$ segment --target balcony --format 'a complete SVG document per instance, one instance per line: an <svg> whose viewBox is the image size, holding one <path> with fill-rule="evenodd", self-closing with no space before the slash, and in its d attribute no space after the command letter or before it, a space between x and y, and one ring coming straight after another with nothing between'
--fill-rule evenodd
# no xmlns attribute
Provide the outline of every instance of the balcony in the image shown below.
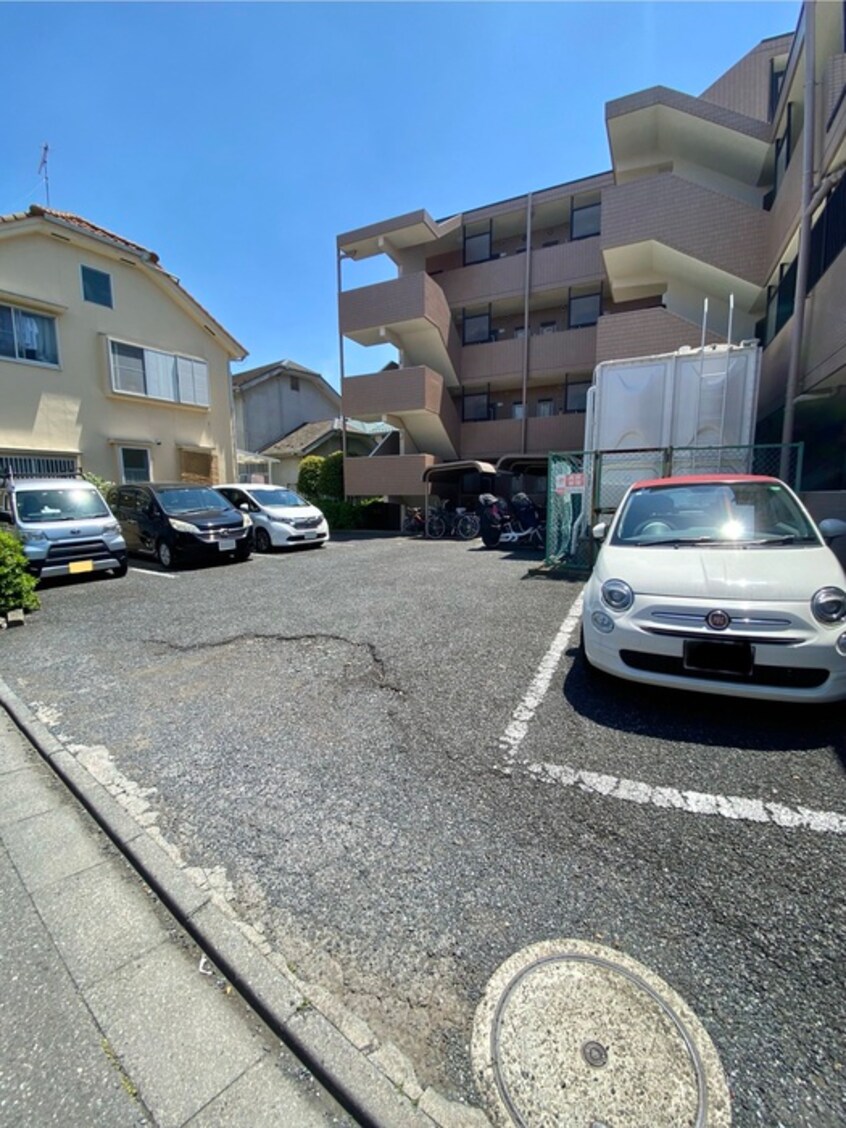
<svg viewBox="0 0 846 1128"><path fill-rule="evenodd" d="M461 425L461 458L495 459L503 455L522 453L521 448L523 433L522 421L518 419L466 422ZM526 435L526 453L545 455L554 450L582 450L584 443L584 425L585 417L583 413L569 413L545 417L532 417L527 420Z"/></svg>
<svg viewBox="0 0 846 1128"><path fill-rule="evenodd" d="M742 309L751 310L767 278L769 214L742 201L671 174L666 173L607 188L603 194L603 231L601 238L603 255L615 302L631 300L654 291L673 277L724 300L733 292Z"/></svg>
<svg viewBox="0 0 846 1128"><path fill-rule="evenodd" d="M453 324L449 306L441 288L423 271L389 281L342 292L339 296L339 317L341 334L363 345L392 344L401 350L408 366L426 366L443 374L449 385L457 384L456 368L460 346L457 332Z"/></svg>
<svg viewBox="0 0 846 1128"><path fill-rule="evenodd" d="M345 489L350 496L361 497L422 497L425 492L422 475L424 470L439 461L433 454L414 454L413 455L360 457L346 458L344 464Z"/></svg>
<svg viewBox="0 0 846 1128"><path fill-rule="evenodd" d="M526 255L525 251L446 271L436 277L450 305L454 308L523 297L525 291ZM531 270L530 293L537 293L596 281L602 276L603 270L599 236L587 238L536 249L531 252Z"/></svg>
<svg viewBox="0 0 846 1128"><path fill-rule="evenodd" d="M452 459L457 456L459 425L458 414L441 375L424 365L412 368L398 369L346 378L343 384L343 409L346 416L364 420L381 419L387 415L404 428L417 448L443 459Z"/></svg>
<svg viewBox="0 0 846 1128"><path fill-rule="evenodd" d="M665 309L658 307L623 313L602 315L597 326L596 351L596 362L672 352L683 346L698 347L701 343L701 327L683 319ZM722 343L726 338L710 332L706 335L706 344Z"/></svg>
<svg viewBox="0 0 846 1128"><path fill-rule="evenodd" d="M547 374L562 374L569 371L593 369L596 357L596 326L558 332L534 334L529 339L529 379ZM511 383L522 378L524 347L524 338L512 338L507 340L464 346L461 351L461 384L498 383Z"/></svg>

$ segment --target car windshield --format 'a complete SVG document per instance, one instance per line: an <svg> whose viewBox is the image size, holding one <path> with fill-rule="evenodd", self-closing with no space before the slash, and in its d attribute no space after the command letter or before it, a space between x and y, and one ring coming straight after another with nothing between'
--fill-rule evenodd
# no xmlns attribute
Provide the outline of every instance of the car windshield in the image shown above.
<svg viewBox="0 0 846 1128"><path fill-rule="evenodd" d="M15 502L19 520L24 523L32 523L54 521L75 521L84 519L109 517L109 511L101 495L95 489L82 486L77 488L59 489L54 488L32 489L23 489L18 487L15 493Z"/></svg>
<svg viewBox="0 0 846 1128"><path fill-rule="evenodd" d="M156 490L156 494L165 513L172 516L194 512L205 511L224 511L231 508L230 503L220 494L215 490L209 487L198 486L188 487L161 487Z"/></svg>
<svg viewBox="0 0 846 1128"><path fill-rule="evenodd" d="M251 491L256 502L263 506L272 507L300 507L309 505L309 503L292 490L281 488L255 489Z"/></svg>
<svg viewBox="0 0 846 1128"><path fill-rule="evenodd" d="M620 545L715 545L738 544L771 545L799 543L821 544L814 528L789 491L776 481L682 482L677 485L648 486L633 490L627 497L615 526L612 543Z"/></svg>

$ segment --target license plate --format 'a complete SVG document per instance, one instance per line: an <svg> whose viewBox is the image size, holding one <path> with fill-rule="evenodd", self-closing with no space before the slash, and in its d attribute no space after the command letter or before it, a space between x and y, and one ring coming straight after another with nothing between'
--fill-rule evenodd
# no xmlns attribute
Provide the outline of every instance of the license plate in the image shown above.
<svg viewBox="0 0 846 1128"><path fill-rule="evenodd" d="M236 547L236 541L233 539L222 539L218 542L219 546L219 551L233 551Z"/></svg>
<svg viewBox="0 0 846 1128"><path fill-rule="evenodd" d="M93 571L93 560L82 560L69 563L69 573L72 574L83 573Z"/></svg>
<svg viewBox="0 0 846 1128"><path fill-rule="evenodd" d="M689 640L684 642L684 668L692 672L698 672L749 677L753 672L754 654L753 647L747 642L739 640L721 640L697 641Z"/></svg>
<svg viewBox="0 0 846 1128"><path fill-rule="evenodd" d="M305 539L316 539L317 533L313 531L305 531Z"/></svg>

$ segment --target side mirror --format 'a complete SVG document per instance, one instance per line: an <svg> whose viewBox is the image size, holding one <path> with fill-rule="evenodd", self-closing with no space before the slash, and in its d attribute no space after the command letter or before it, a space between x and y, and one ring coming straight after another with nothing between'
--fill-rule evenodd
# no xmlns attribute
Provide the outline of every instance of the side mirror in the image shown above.
<svg viewBox="0 0 846 1128"><path fill-rule="evenodd" d="M13 522L11 514L4 511L0 511L0 523L8 524L12 524Z"/></svg>
<svg viewBox="0 0 846 1128"><path fill-rule="evenodd" d="M827 542L841 536L846 535L846 522L837 518L827 518L820 521L818 524L819 531Z"/></svg>
<svg viewBox="0 0 846 1128"><path fill-rule="evenodd" d="M246 503L241 503L238 507L239 510L248 513L250 512L250 508L249 504L245 502Z"/></svg>
<svg viewBox="0 0 846 1128"><path fill-rule="evenodd" d="M606 522L601 522L592 527L592 535L595 540L602 541L606 535L608 526Z"/></svg>

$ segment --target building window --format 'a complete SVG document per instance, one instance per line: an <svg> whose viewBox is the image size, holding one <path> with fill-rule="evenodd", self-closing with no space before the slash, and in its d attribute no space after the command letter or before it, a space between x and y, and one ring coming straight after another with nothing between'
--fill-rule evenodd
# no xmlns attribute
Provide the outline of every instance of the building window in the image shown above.
<svg viewBox="0 0 846 1128"><path fill-rule="evenodd" d="M490 310L483 312L463 312L463 324L462 341L464 345L488 342L491 337L491 325Z"/></svg>
<svg viewBox="0 0 846 1128"><path fill-rule="evenodd" d="M525 404L521 401L513 401L511 405L511 418L513 419L522 420L525 416Z"/></svg>
<svg viewBox="0 0 846 1128"><path fill-rule="evenodd" d="M575 379L567 382L565 392L565 412L572 413L582 413L586 411L587 393L591 385L591 379Z"/></svg>
<svg viewBox="0 0 846 1128"><path fill-rule="evenodd" d="M770 64L770 86L769 109L769 120L771 121L775 114L787 67L787 57L779 59L771 59Z"/></svg>
<svg viewBox="0 0 846 1128"><path fill-rule="evenodd" d="M573 206L571 211L570 228L570 238L575 240L600 234L601 210L601 204L597 202L582 206Z"/></svg>
<svg viewBox="0 0 846 1128"><path fill-rule="evenodd" d="M551 399L541 399L537 401L537 417L551 417L554 413L554 401Z"/></svg>
<svg viewBox="0 0 846 1128"><path fill-rule="evenodd" d="M149 453L147 448L120 447L120 455L121 483L144 482L151 480Z"/></svg>
<svg viewBox="0 0 846 1128"><path fill-rule="evenodd" d="M209 406L209 390L208 367L205 361L189 358L110 340L112 388L117 392L200 406Z"/></svg>
<svg viewBox="0 0 846 1128"><path fill-rule="evenodd" d="M491 407L488 392L480 393L464 394L462 401L462 421L487 421L491 416Z"/></svg>
<svg viewBox="0 0 846 1128"><path fill-rule="evenodd" d="M290 387L292 392L299 392L300 388L300 380L299 376L291 375L290 378Z"/></svg>
<svg viewBox="0 0 846 1128"><path fill-rule="evenodd" d="M31 455L8 455L0 452L0 478L10 472L16 477L74 477L78 470L78 463L76 458L71 456Z"/></svg>
<svg viewBox="0 0 846 1128"><path fill-rule="evenodd" d="M83 300L111 308L113 304L112 295L111 278L109 274L83 265L81 269Z"/></svg>
<svg viewBox="0 0 846 1128"><path fill-rule="evenodd" d="M597 293L575 296L571 296L569 304L568 325L570 329L595 325L601 313L601 293Z"/></svg>
<svg viewBox="0 0 846 1128"><path fill-rule="evenodd" d="M13 359L57 366L59 362L56 326L54 318L15 307L0 305L0 356Z"/></svg>
<svg viewBox="0 0 846 1128"><path fill-rule="evenodd" d="M492 232L491 221L486 221L482 224L478 223L464 226L464 265L470 265L475 263L487 261L491 258Z"/></svg>

